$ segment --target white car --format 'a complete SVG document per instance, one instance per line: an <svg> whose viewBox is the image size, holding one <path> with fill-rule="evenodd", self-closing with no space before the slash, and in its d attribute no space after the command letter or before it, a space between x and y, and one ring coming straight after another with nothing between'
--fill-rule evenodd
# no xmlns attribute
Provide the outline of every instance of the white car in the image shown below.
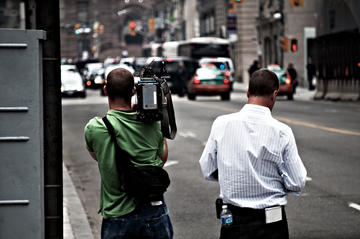
<svg viewBox="0 0 360 239"><path fill-rule="evenodd" d="M73 96L81 96L79 97L84 98L86 97L86 93L84 83L80 73L73 69L72 68L62 67L61 70L61 91L62 95Z"/></svg>

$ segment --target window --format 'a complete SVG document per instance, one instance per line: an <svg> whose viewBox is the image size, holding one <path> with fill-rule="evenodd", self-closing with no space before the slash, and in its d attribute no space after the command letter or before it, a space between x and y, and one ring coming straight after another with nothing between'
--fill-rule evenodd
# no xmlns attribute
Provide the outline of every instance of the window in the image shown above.
<svg viewBox="0 0 360 239"><path fill-rule="evenodd" d="M77 12L77 17L78 23L83 24L87 24L88 22L88 2L77 2L76 6Z"/></svg>

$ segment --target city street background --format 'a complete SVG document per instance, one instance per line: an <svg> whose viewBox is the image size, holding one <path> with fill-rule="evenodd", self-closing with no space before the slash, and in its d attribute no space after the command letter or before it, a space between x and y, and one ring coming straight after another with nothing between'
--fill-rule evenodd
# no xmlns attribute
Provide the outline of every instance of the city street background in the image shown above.
<svg viewBox="0 0 360 239"><path fill-rule="evenodd" d="M360 202L360 163L359 159L360 149L360 126L358 122L360 111L358 103L324 102L309 100L309 91L300 88L294 101L289 101L284 97L279 97L273 112L273 116L288 124L293 130L301 157L308 171L308 177L305 189L300 197L290 195L288 199L287 214L291 238L305 239L326 238L340 238L353 239L360 238L360 211L353 206ZM219 192L218 183L205 181L202 176L198 162L210 131L212 122L217 116L238 111L246 102L246 95L243 89L235 89L229 102L221 101L219 97L198 97L197 101L190 101L185 98L173 97L179 133L174 141L168 140L169 148L169 157L166 167L171 179L171 185L165 196L170 212L176 239L202 239L219 238L220 222L216 219L214 204ZM85 147L83 129L88 120L95 116L104 116L107 110L107 98L100 96L99 91L87 90L88 95L87 99L63 98L63 145L64 161L86 213L94 238L99 239L102 217L98 214L100 181L96 162L91 159ZM77 222L73 221L72 227L77 227Z"/></svg>

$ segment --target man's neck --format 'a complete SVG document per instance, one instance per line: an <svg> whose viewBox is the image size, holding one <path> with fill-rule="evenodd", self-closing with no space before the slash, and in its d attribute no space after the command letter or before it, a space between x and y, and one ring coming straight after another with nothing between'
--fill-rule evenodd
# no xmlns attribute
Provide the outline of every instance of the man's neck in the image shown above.
<svg viewBox="0 0 360 239"><path fill-rule="evenodd" d="M109 108L113 110L127 111L131 111L132 110L131 105L131 101L128 102L128 101L121 99L109 99L108 97Z"/></svg>
<svg viewBox="0 0 360 239"><path fill-rule="evenodd" d="M248 98L248 104L252 104L266 107L270 109L270 111L272 111L272 107L271 103L269 99L265 97L252 96Z"/></svg>

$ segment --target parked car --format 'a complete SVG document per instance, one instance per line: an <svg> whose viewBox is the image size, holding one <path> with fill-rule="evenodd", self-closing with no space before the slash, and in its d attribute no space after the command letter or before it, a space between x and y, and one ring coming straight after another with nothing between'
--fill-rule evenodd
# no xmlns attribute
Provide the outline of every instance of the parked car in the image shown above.
<svg viewBox="0 0 360 239"><path fill-rule="evenodd" d="M202 67L197 69L195 74L189 82L188 85L188 96L187 94L189 100L195 100L197 95L220 95L222 100L230 100L230 81L223 71L213 64L210 63L202 65Z"/></svg>
<svg viewBox="0 0 360 239"><path fill-rule="evenodd" d="M86 98L86 92L83 80L79 72L73 69L67 69L62 67L61 72L61 92L63 96L78 96L82 98Z"/></svg>
<svg viewBox="0 0 360 239"><path fill-rule="evenodd" d="M164 61L167 73L170 77L167 81L169 87L172 93L178 94L180 96L184 96L187 91L187 84L199 66L198 61L187 57L169 57L165 58L157 57L148 58L146 63L149 64L151 63L151 67L156 75L160 77L160 71L162 62Z"/></svg>
<svg viewBox="0 0 360 239"><path fill-rule="evenodd" d="M235 76L235 70L233 62L231 59L232 58L220 57L217 57L213 58L201 58L199 61L200 66L202 64L211 63L215 65L222 70L226 72L226 76L229 78L231 90L233 89L233 84Z"/></svg>
<svg viewBox="0 0 360 239"><path fill-rule="evenodd" d="M275 73L277 76L279 80L279 90L278 95L286 95L288 100L293 100L294 90L293 83L292 85L291 79L285 70L280 67L279 65L275 64L270 64L272 65L268 65L267 69Z"/></svg>

